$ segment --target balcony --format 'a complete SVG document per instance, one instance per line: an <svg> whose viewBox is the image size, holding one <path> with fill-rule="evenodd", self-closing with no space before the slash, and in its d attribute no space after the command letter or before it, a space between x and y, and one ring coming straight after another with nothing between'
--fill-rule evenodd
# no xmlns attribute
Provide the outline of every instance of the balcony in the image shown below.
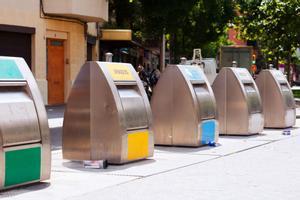
<svg viewBox="0 0 300 200"><path fill-rule="evenodd" d="M107 21L108 19L108 0L43 0L43 2L44 12L49 15L65 17L73 18L81 20L85 22L98 22Z"/></svg>

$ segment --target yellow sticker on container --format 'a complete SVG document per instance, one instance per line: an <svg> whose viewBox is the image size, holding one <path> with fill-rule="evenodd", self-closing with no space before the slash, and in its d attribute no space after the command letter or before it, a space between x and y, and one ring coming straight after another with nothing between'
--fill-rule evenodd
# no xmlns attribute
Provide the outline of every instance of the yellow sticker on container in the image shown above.
<svg viewBox="0 0 300 200"><path fill-rule="evenodd" d="M147 131L141 131L139 132L129 133L128 136L128 140L127 142L128 146L128 150L127 159L130 160L135 160L142 159L148 157L149 153L149 132Z"/></svg>
<svg viewBox="0 0 300 200"><path fill-rule="evenodd" d="M131 72L131 71L128 66L120 64L107 64L109 71L110 74L114 81L133 81L135 80Z"/></svg>

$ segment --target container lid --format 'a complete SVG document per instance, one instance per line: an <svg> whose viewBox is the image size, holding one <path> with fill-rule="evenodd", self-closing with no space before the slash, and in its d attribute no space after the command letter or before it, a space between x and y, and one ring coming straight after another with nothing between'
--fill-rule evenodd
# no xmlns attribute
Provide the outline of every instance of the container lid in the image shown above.
<svg viewBox="0 0 300 200"><path fill-rule="evenodd" d="M279 70L270 70L270 71L276 80L280 83L286 83L287 81L283 73Z"/></svg>
<svg viewBox="0 0 300 200"><path fill-rule="evenodd" d="M249 72L246 68L231 68L242 83L253 83L253 79Z"/></svg>
<svg viewBox="0 0 300 200"><path fill-rule="evenodd" d="M134 76L131 71L131 70L128 65L120 63L106 63L106 65L108 69L110 75L115 82L120 81L136 81Z"/></svg>
<svg viewBox="0 0 300 200"><path fill-rule="evenodd" d="M197 83L205 83L205 76L202 70L197 66L180 66L182 73L186 74L185 75L188 79L189 80L194 83L196 82Z"/></svg>
<svg viewBox="0 0 300 200"><path fill-rule="evenodd" d="M8 59L0 59L0 81L6 80L20 80L24 81L24 78L17 65L14 60Z"/></svg>

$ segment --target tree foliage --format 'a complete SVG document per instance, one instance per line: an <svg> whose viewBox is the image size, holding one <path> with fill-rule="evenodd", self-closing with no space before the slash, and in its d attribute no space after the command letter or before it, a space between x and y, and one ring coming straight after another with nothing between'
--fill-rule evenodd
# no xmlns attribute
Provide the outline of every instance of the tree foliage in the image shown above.
<svg viewBox="0 0 300 200"><path fill-rule="evenodd" d="M114 28L133 29L134 31L140 29L141 7L139 1L125 0L109 0L109 21L103 26L105 27Z"/></svg>
<svg viewBox="0 0 300 200"><path fill-rule="evenodd" d="M198 0L187 0L183 1L175 0L140 0L142 7L142 15L144 24L144 28L145 32L151 34L150 37L160 37L164 33L171 33L177 31L179 27L183 25L187 21L188 15L197 1Z"/></svg>
<svg viewBox="0 0 300 200"><path fill-rule="evenodd" d="M188 56L191 49L201 47L204 51L203 50L204 55L209 52L205 51L209 46L212 47L212 44L218 44L214 50L215 54L217 53L218 45L224 44L224 35L226 35L227 25L235 15L234 10L234 5L233 1L229 0L201 0L196 3L193 7L182 27L179 27L178 32L181 33L181 37L178 38L177 44L180 44L179 41L183 41L182 42L178 49L179 50L178 54L182 54ZM215 56L214 54L209 56Z"/></svg>
<svg viewBox="0 0 300 200"><path fill-rule="evenodd" d="M106 26L122 28L130 28L134 30L136 36L139 36L143 39L160 41L162 34L166 34L169 38L167 47L168 46L173 58L173 62L177 62L181 56L191 57L192 49L202 47L208 49L210 43L214 41L213 47L222 43L221 37L224 36L226 26L230 20L234 18L234 0L157 0L110 0L110 8L114 21L110 21ZM214 56L217 50L216 48Z"/></svg>
<svg viewBox="0 0 300 200"><path fill-rule="evenodd" d="M286 63L288 73L289 71L289 67L293 53L300 43L300 0L238 0L240 16L237 19L237 24L240 28L242 37L249 40L256 40L258 43L264 55L267 59L275 61L275 65L280 60L284 60Z"/></svg>

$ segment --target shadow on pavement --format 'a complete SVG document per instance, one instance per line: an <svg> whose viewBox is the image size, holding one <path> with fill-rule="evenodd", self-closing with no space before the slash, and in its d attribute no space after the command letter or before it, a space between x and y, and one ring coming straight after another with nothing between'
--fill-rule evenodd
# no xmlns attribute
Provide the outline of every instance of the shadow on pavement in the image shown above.
<svg viewBox="0 0 300 200"><path fill-rule="evenodd" d="M47 116L48 114L48 119L59 118L63 118L64 116L65 105L58 105L56 106L46 106Z"/></svg>
<svg viewBox="0 0 300 200"><path fill-rule="evenodd" d="M50 128L51 140L51 148L52 152L54 150L58 150L62 149L62 127L56 127L54 128Z"/></svg>
<svg viewBox="0 0 300 200"><path fill-rule="evenodd" d="M213 149L213 148L223 146L219 143L217 143L216 146L208 146L208 145L199 147L195 147L177 146L173 146L157 145L156 144L155 149L163 152L178 153L199 153L206 150ZM160 152L155 152L158 153Z"/></svg>
<svg viewBox="0 0 300 200"><path fill-rule="evenodd" d="M13 198L13 197L21 195L25 193L39 191L39 190L43 190L49 187L51 184L47 182L40 182L38 183L33 183L29 185L23 186L17 187L19 188L14 188L2 191L1 193L0 191L0 198Z"/></svg>
<svg viewBox="0 0 300 200"><path fill-rule="evenodd" d="M287 129L292 130L296 130L300 127L294 126L293 127L283 128L264 128L264 130L275 131L282 131Z"/></svg>
<svg viewBox="0 0 300 200"><path fill-rule="evenodd" d="M245 135L220 135L219 137L223 139L227 139L225 138L231 139L235 139L239 140L246 139L244 140L253 139L259 139L259 138L267 135L268 134L261 133L261 134Z"/></svg>
<svg viewBox="0 0 300 200"><path fill-rule="evenodd" d="M65 105L59 105L57 106L46 106L47 116L48 114L48 119L54 121L52 125L50 122L50 126L51 144L51 150L58 150L62 148L62 125L61 125L59 120L64 117L64 113Z"/></svg>
<svg viewBox="0 0 300 200"><path fill-rule="evenodd" d="M107 169L88 169L83 167L83 163L80 161L69 161L63 162L63 166L67 168L69 168L75 170L87 172L112 172L121 170L128 169L132 167L136 167L150 164L156 162L156 160L152 159L144 159L146 160L141 160L123 164L118 165L114 164L109 164Z"/></svg>

